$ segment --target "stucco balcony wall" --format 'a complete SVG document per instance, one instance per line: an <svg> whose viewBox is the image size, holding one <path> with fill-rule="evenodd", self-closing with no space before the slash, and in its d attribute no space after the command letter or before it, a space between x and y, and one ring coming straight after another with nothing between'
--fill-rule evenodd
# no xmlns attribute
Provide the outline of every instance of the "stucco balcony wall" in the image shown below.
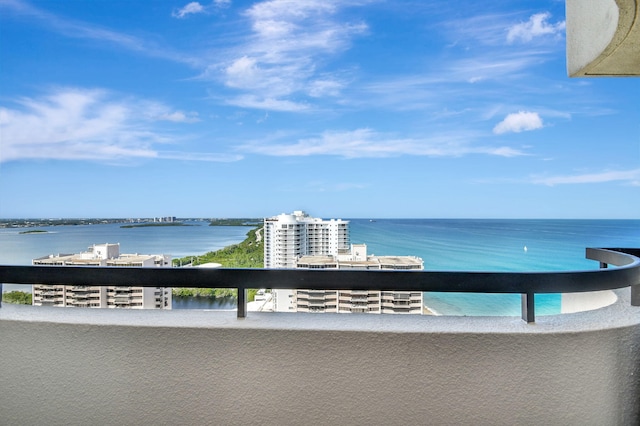
<svg viewBox="0 0 640 426"><path fill-rule="evenodd" d="M626 76L640 76L640 0L566 0L567 70L570 77Z"/></svg>
<svg viewBox="0 0 640 426"><path fill-rule="evenodd" d="M251 313L246 319L236 319L236 312L99 310L3 305L0 311L0 424L95 425L153 424L157 425L242 424L290 425L317 424L560 425L638 425L640 414L640 308L630 306L629 289L617 290L618 302L594 311L537 318L537 323L527 324L518 317L431 317L427 316Z"/></svg>

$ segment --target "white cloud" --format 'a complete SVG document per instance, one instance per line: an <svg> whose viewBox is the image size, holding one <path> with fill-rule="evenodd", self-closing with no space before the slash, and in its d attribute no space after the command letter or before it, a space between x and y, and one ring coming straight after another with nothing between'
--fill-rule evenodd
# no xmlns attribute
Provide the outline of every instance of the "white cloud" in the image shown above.
<svg viewBox="0 0 640 426"><path fill-rule="evenodd" d="M496 134L501 134L509 132L516 132L528 131L538 129L543 127L543 122L538 113L532 112L520 111L517 113L513 113L506 116L505 119L496 125L492 131Z"/></svg>
<svg viewBox="0 0 640 426"><path fill-rule="evenodd" d="M195 56L190 56L172 49L166 45L158 44L157 40L145 39L84 21L71 19L51 13L21 1L0 1L0 8L5 8L18 12L19 16L29 19L29 24L37 23L54 32L72 38L92 40L109 45L121 47L130 51L142 53L146 55L165 59L194 66L201 64L201 58Z"/></svg>
<svg viewBox="0 0 640 426"><path fill-rule="evenodd" d="M561 21L554 24L548 22L548 20L551 16L551 14L547 12L532 15L527 22L522 22L512 26L508 29L507 40L510 44L516 41L528 42L532 40L533 38L545 35L555 35L562 34L565 28L565 21Z"/></svg>
<svg viewBox="0 0 640 426"><path fill-rule="evenodd" d="M266 98L250 95L244 95L233 98L226 99L227 104L244 108L248 108L266 110L286 112L301 112L309 109L309 105L302 103L298 103L293 101L271 98Z"/></svg>
<svg viewBox="0 0 640 426"><path fill-rule="evenodd" d="M337 80L329 79L319 79L309 83L309 88L308 92L311 97L336 96L340 95L340 91L345 84Z"/></svg>
<svg viewBox="0 0 640 426"><path fill-rule="evenodd" d="M42 99L20 99L21 110L4 108L0 109L0 126L2 134L2 144L1 161L35 158L76 159L110 159L124 157L153 157L157 154L149 147L153 140L159 137L142 129L129 128L128 123L131 111L125 103L114 101L106 101L106 92L98 90L78 90L68 89L56 92Z"/></svg>
<svg viewBox="0 0 640 426"><path fill-rule="evenodd" d="M536 177L532 178L532 182L536 184L542 184L550 186L565 184L587 184L598 183L615 182L617 181L626 183L633 186L640 186L640 169L634 169L630 170L608 171L597 173L558 176L542 177Z"/></svg>
<svg viewBox="0 0 640 426"><path fill-rule="evenodd" d="M525 153L509 147L498 147L474 146L471 142L474 135L464 132L439 135L426 139L398 138L373 131L367 128L350 131L327 131L317 137L300 139L296 142L279 144L275 143L269 144L259 141L241 146L240 151L272 156L301 156L324 155L336 156L346 158L380 158L404 155L439 157L445 156L452 157L474 154L481 154L508 157L526 155Z"/></svg>
<svg viewBox="0 0 640 426"><path fill-rule="evenodd" d="M497 156L506 157L513 157L527 155L523 151L519 150L509 147L501 146L503 147L498 147L489 149L485 149L484 153Z"/></svg>
<svg viewBox="0 0 640 426"><path fill-rule="evenodd" d="M176 111L156 102L126 98L118 99L107 91L63 88L40 98L22 98L15 101L17 108L0 107L0 162L28 159L91 160L107 162L116 162L144 158L176 158L166 152L160 151L154 147L176 141L168 133L155 130L153 126L158 120L174 122L189 122L197 119L197 115ZM223 156L197 154L199 160L218 161L229 161Z"/></svg>
<svg viewBox="0 0 640 426"><path fill-rule="evenodd" d="M517 41L528 42L535 38L547 35L561 35L565 28L565 20L554 23L549 22L552 15L548 11L531 15L527 21L513 24L514 12L510 13L494 13L473 15L469 18L448 21L443 24L447 29L448 37L453 40L449 47L464 46L472 46L477 43L487 46L494 46L498 47L504 45L505 27L507 40L510 43Z"/></svg>
<svg viewBox="0 0 640 426"><path fill-rule="evenodd" d="M200 121L198 117L198 114L194 112L186 113L182 111L175 111L171 112L162 114L157 117L160 120L175 122L180 123L192 123Z"/></svg>
<svg viewBox="0 0 640 426"><path fill-rule="evenodd" d="M435 24L437 28L444 28L441 36L451 41L445 48L445 54L434 60L438 66L423 67L419 75L390 75L388 82L370 83L364 88L375 94L377 104L384 103L398 108L411 109L423 109L458 102L480 108L479 104L484 100L509 99L514 89L524 94L541 93L547 95L550 91L547 85L542 85L530 82L540 81L541 75L535 72L547 61L557 56L564 48L564 43L538 43L533 47L529 46L525 49L505 43L506 30L513 24L516 13L483 13L481 9L490 10L478 7L478 14L470 13L471 18L456 18ZM539 33L536 26L532 33ZM544 28L550 25L546 19ZM468 83L463 88L462 83Z"/></svg>
<svg viewBox="0 0 640 426"><path fill-rule="evenodd" d="M336 8L333 1L327 0L313 0L301 1L279 0L268 0L254 4L246 13L251 16L257 21L261 21L275 19L288 19L292 18L297 19L303 19L312 15L329 13L333 13Z"/></svg>
<svg viewBox="0 0 640 426"><path fill-rule="evenodd" d="M187 15L203 13L205 12L205 8L198 2L191 2L186 5L180 9L176 10L172 13L172 16L179 19L185 18Z"/></svg>
<svg viewBox="0 0 640 426"><path fill-rule="evenodd" d="M526 52L526 54L518 52L494 52L491 54L484 54L479 56L458 60L451 64L450 71L447 76L450 82L465 81L472 84L488 80L498 81L506 77L512 76L529 68L536 63L540 61L540 56L535 52Z"/></svg>
<svg viewBox="0 0 640 426"><path fill-rule="evenodd" d="M139 101L138 103L140 111L142 111L141 115L150 120L157 121L166 121L178 123L192 123L199 122L200 120L197 112L186 112L178 110L173 110L161 103L148 101Z"/></svg>
<svg viewBox="0 0 640 426"><path fill-rule="evenodd" d="M308 96L312 97L337 96L344 83L329 73L321 73L326 60L336 53L348 48L353 37L366 31L367 27L365 23L341 21L337 10L349 4L325 0L296 1L282 0L272 0L256 3L244 12L250 29L239 44L229 50L224 63L210 66L202 77L211 77L218 70L223 71L219 76L226 86L244 94L229 102L238 105L238 99L253 101L244 103L244 107L264 108L272 105L281 110L283 104L301 106L300 100L293 101L292 97ZM289 111L301 109L286 107Z"/></svg>
<svg viewBox="0 0 640 426"><path fill-rule="evenodd" d="M446 47L453 48L467 47L477 43L486 46L499 46L504 44L504 29L513 18L513 14L499 13L477 14L472 13L470 18L456 18L439 24L445 28L445 34L452 42ZM451 16L456 16L459 14L451 14Z"/></svg>
<svg viewBox="0 0 640 426"><path fill-rule="evenodd" d="M0 1L0 7L16 11L22 16L28 17L33 21L39 21L65 36L79 38L98 39L118 44L136 50L141 50L142 41L132 36L81 21L63 18L35 7L25 2L19 1L5 1Z"/></svg>
<svg viewBox="0 0 640 426"><path fill-rule="evenodd" d="M243 156L235 154L204 153L198 152L199 153L188 152L166 151L158 152L158 157L156 158L167 160L193 161L216 162L235 162L243 159Z"/></svg>
<svg viewBox="0 0 640 426"><path fill-rule="evenodd" d="M351 105L381 105L399 110L426 110L456 103L463 105L475 105L487 100L501 99L510 99L514 90L527 90L527 94L534 92L546 95L552 92L546 87L521 84L523 78L543 62L549 53L539 49L529 49L525 52L521 49L483 49L477 55L466 54L461 58L441 62L434 70L416 74L392 75L384 80L371 80L361 86L362 90L358 97L350 100ZM518 87L514 89L514 82Z"/></svg>
<svg viewBox="0 0 640 426"><path fill-rule="evenodd" d="M251 58L244 56L237 59L227 67L226 66L225 72L227 76L226 84L230 87L238 88L249 87L254 87L259 83L260 71L257 65L257 61L255 58Z"/></svg>

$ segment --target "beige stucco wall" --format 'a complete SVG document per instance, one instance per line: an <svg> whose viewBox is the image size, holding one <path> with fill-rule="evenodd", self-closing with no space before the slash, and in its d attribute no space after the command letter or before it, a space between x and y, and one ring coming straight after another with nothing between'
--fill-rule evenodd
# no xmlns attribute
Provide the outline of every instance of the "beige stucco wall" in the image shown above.
<svg viewBox="0 0 640 426"><path fill-rule="evenodd" d="M575 77L598 76L635 76L640 75L640 0L566 0L567 69L569 76Z"/></svg>
<svg viewBox="0 0 640 426"><path fill-rule="evenodd" d="M618 303L595 311L539 318L535 324L527 324L518 318L455 318L422 316L252 313L244 320L235 319L235 312L137 311L92 310L4 306L0 310L0 425L45 424L49 425L124 424L193 425L265 424L269 425L330 424L546 425L637 424L640 417L640 309L628 305L628 289L620 291Z"/></svg>

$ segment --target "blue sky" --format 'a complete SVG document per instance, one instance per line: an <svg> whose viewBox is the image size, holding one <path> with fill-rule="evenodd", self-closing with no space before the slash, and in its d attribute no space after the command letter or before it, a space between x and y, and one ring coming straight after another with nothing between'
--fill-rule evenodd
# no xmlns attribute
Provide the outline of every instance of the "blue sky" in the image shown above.
<svg viewBox="0 0 640 426"><path fill-rule="evenodd" d="M289 1L40 1L0 0L0 217L262 217L302 209L318 217L503 218L639 218L640 205L640 81L636 78L569 79L566 72L564 2L558 1Z"/></svg>

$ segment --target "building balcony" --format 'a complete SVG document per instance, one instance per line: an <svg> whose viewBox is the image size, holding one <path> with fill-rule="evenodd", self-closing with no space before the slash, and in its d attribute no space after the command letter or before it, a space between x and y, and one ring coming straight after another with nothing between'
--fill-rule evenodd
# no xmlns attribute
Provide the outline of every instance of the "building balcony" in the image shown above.
<svg viewBox="0 0 640 426"><path fill-rule="evenodd" d="M404 306L382 307L382 313L389 314L396 314L409 313L411 308L407 305ZM420 309L417 309L417 312L420 313Z"/></svg>
<svg viewBox="0 0 640 426"><path fill-rule="evenodd" d="M75 292L80 292L89 291L91 287L87 286L72 286L72 287L67 290L69 290Z"/></svg>
<svg viewBox="0 0 640 426"><path fill-rule="evenodd" d="M300 412L310 424L467 424L630 425L640 423L640 306L640 259L609 251L598 251L590 256L619 267L581 272L520 274L351 271L246 270L236 269L201 270L197 268L139 269L20 267L0 266L0 282L70 282L81 279L101 283L108 275L114 285L167 286L240 287L239 311L74 309L3 304L0 310L0 340L9 343L0 345L1 424L118 424L301 424ZM357 290L368 284L382 290L392 283L403 291L439 290L447 284L457 291L522 293L524 320L516 317L445 317L422 315L363 315L245 312L244 285L259 288L293 288L313 282L314 288ZM616 302L593 310L529 318L527 306L536 293L570 291L608 290L614 293Z"/></svg>
<svg viewBox="0 0 640 426"><path fill-rule="evenodd" d="M92 295L89 293L67 293L67 298L74 299L72 298L79 299L87 299L91 298Z"/></svg>
<svg viewBox="0 0 640 426"><path fill-rule="evenodd" d="M342 310L349 310L355 307L363 307L367 308L369 305L368 303L356 302L349 301L345 300L342 300L338 303L338 307ZM377 306L377 304L372 304L372 308L373 307Z"/></svg>
<svg viewBox="0 0 640 426"><path fill-rule="evenodd" d="M383 310L381 313L385 315L402 315L400 316L408 315L412 316L419 315L421 311L417 310L397 310L389 311Z"/></svg>
<svg viewBox="0 0 640 426"><path fill-rule="evenodd" d="M404 308L408 309L411 306L408 301L386 301L382 300L381 304L383 308L399 309Z"/></svg>
<svg viewBox="0 0 640 426"><path fill-rule="evenodd" d="M353 302L349 305L350 309L361 309L368 310L369 308L369 304L365 302L366 303L357 302Z"/></svg>
<svg viewBox="0 0 640 426"><path fill-rule="evenodd" d="M353 290L347 293L350 294L348 295L354 296L358 295L369 296L371 292L368 290Z"/></svg>

